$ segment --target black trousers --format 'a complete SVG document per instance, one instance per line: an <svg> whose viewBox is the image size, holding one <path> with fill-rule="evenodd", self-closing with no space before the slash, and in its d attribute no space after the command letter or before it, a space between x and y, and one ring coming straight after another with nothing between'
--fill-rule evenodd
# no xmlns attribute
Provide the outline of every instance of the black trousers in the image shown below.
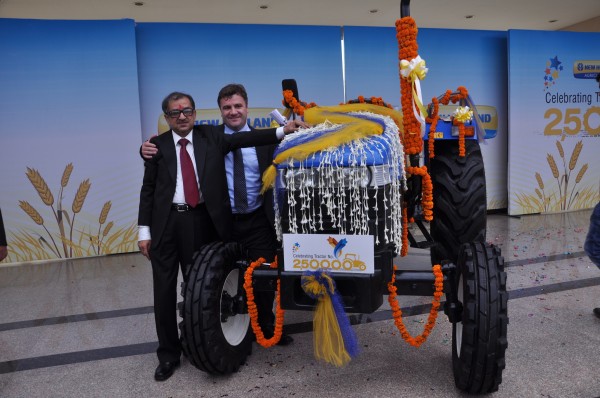
<svg viewBox="0 0 600 398"><path fill-rule="evenodd" d="M183 277L187 278L187 267L191 264L193 253L203 245L216 239L217 235L216 231L204 204L200 204L194 210L183 212L171 211L161 241L152 245L150 254L153 273L154 311L156 328L159 344L157 355L160 362L170 362L180 359L181 349L177 321L177 281L179 269L181 266Z"/></svg>
<svg viewBox="0 0 600 398"><path fill-rule="evenodd" d="M277 249L279 245L276 238L274 228L269 221L262 207L251 213L242 215L233 215L234 222L233 229L232 240L241 244L244 253L249 261L254 261L261 257L265 258L266 262L272 262L275 257ZM258 311L258 321L263 330L273 327L275 319L273 311L274 292L264 292L258 291L254 293ZM270 338L268 330L266 334Z"/></svg>

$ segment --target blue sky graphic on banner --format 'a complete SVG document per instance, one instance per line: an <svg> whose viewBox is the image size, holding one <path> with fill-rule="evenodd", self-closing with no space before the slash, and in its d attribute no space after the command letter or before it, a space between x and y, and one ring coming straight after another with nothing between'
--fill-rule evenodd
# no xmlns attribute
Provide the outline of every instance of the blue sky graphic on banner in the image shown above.
<svg viewBox="0 0 600 398"><path fill-rule="evenodd" d="M459 86L465 86L478 106L482 107L481 113L486 113L487 107L496 112L497 136L481 146L485 165L488 202L488 208L506 208L506 158L507 134L506 49L507 43L506 32L490 31L436 29L419 29L417 38L420 56L425 60L429 70L427 76L421 83L424 103L430 103L432 97L441 95L448 89L454 90ZM362 95L366 97L377 96L397 107L400 107L400 84L398 74L398 46L395 28L363 27L344 27L344 34L346 61L346 94L348 100Z"/></svg>
<svg viewBox="0 0 600 398"><path fill-rule="evenodd" d="M136 222L142 166L136 151L140 143L140 129L134 21L130 20L110 21L59 21L0 19L0 84L2 95L0 99L0 180L3 186L0 202L9 240L9 262L25 261L61 257L74 257L137 250L136 236L131 236L132 227Z"/></svg>
<svg viewBox="0 0 600 398"><path fill-rule="evenodd" d="M594 77L600 72L600 33L522 31L509 31L509 112L510 116L509 177L509 214L522 214L573 210L593 207L597 203L600 177L597 154L600 150L600 91Z"/></svg>
<svg viewBox="0 0 600 398"><path fill-rule="evenodd" d="M231 82L242 83L247 88L250 108L281 108L282 93L281 80L288 78L296 78L301 99L329 105L338 104L343 96L340 37L340 27L311 26L154 23L139 23L136 28L137 38L142 125L144 138L157 133L157 120L162 112L160 106L162 99L171 91L183 91L193 95L198 109L211 109L217 107L216 98L221 87Z"/></svg>

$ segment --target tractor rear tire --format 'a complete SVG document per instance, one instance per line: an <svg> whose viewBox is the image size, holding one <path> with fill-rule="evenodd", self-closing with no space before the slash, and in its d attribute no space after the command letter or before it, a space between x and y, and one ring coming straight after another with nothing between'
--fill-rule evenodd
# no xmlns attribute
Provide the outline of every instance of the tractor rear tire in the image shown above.
<svg viewBox="0 0 600 398"><path fill-rule="evenodd" d="M484 165L479 144L476 140L467 139L465 143L465 156L460 158L457 140L440 140L435 142L435 156L430 162L430 173L433 185L434 218L431 223L431 235L435 243L431 249L431 258L432 264L440 264L444 259L455 263L461 244L469 242L485 242L486 232L486 214L487 210L486 187Z"/></svg>
<svg viewBox="0 0 600 398"><path fill-rule="evenodd" d="M251 353L253 337L250 327L250 319L248 314L231 314L231 310L225 311L224 305L240 292L239 278L242 271L235 263L241 259L239 244L216 242L202 247L200 251L195 253L187 280L182 287L183 302L179 304L181 320L180 325L181 341L184 354L193 365L199 369L211 374L229 374L237 371Z"/></svg>
<svg viewBox="0 0 600 398"><path fill-rule="evenodd" d="M507 347L507 332L508 318L507 309L506 274L504 270L504 262L499 249L492 245L476 242L462 245L459 251L456 280L458 301L462 303L462 315L458 322L453 323L452 354L453 372L456 386L463 391L475 394L482 394L497 391L502 379L502 373L505 366L505 351Z"/></svg>

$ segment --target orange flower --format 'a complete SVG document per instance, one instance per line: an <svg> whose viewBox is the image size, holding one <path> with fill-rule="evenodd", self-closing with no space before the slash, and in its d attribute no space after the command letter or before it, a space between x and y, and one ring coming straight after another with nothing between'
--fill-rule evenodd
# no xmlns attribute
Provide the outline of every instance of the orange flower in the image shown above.
<svg viewBox="0 0 600 398"><path fill-rule="evenodd" d="M402 227L403 225L402 234L402 240L401 257L403 257L407 255L409 242L408 241L408 224L407 209L406 205L405 205L402 210Z"/></svg>
<svg viewBox="0 0 600 398"><path fill-rule="evenodd" d="M436 97L432 98L433 109L431 114L426 118L426 122L430 124L430 128L428 138L428 151L429 155L428 155L430 159L435 157L434 147L435 133L439 119L439 101Z"/></svg>
<svg viewBox="0 0 600 398"><path fill-rule="evenodd" d="M468 90L463 86L459 86L456 93L453 94L451 90L447 90L444 95L439 101L436 97L432 99L433 109L432 114L426 119L427 123L430 123L430 129L428 146L429 158L433 158L435 156L434 151L434 138L433 134L439 121L439 104L447 105L451 102L456 103L466 99L468 96ZM463 157L466 155L465 144L465 137L466 133L464 123L458 121L454 119L452 124L457 126L459 131L459 137L458 141L459 147L459 156Z"/></svg>
<svg viewBox="0 0 600 398"><path fill-rule="evenodd" d="M262 264L265 260L264 258L260 258L256 261L251 263L244 275L244 284L243 286L246 292L247 298L248 313L250 317L252 329L255 334L257 343L263 347L268 348L278 343L281 338L283 330L284 313L285 311L281 309L280 302L280 292L281 288L279 278L277 282L276 307L276 316L274 334L270 339L266 339L262 330L258 322L258 310L254 298L252 282L252 276L254 269ZM277 258L270 265L271 268L277 268Z"/></svg>
<svg viewBox="0 0 600 398"><path fill-rule="evenodd" d="M465 146L465 129L464 122L457 122L455 119L453 123L454 124L458 126L459 134L459 141L458 139L459 147L459 156L461 157L465 157L466 153Z"/></svg>
<svg viewBox="0 0 600 398"><path fill-rule="evenodd" d="M284 106L288 105L292 108L294 113L303 117L305 109L309 109L309 108L317 106L313 101L309 104L302 102L298 101L293 95L293 90L283 90L284 99L282 102Z"/></svg>
<svg viewBox="0 0 600 398"><path fill-rule="evenodd" d="M360 103L369 103L375 105L377 105L389 108L389 109L393 109L392 105L385 102L382 98L383 97L376 97L372 96L367 100L364 96L360 95L359 95L356 100L349 100L348 102L344 103L340 103L339 105L351 104ZM401 128L401 125L397 127Z"/></svg>
<svg viewBox="0 0 600 398"><path fill-rule="evenodd" d="M419 167L407 167L406 172L412 175L418 175L422 177L422 199L421 203L423 210L424 219L427 221L433 220L433 187L430 175L428 173L426 165Z"/></svg>
<svg viewBox="0 0 600 398"><path fill-rule="evenodd" d="M406 155L413 155L419 154L423 148L423 141L421 135L421 125L414 115L413 110L413 96L411 84L407 79L403 79L400 75L401 95L401 102L403 118L403 135L401 139ZM410 17L405 17L396 21L397 38L399 47L398 59L410 61L418 56L418 47L416 39L418 30L414 19Z"/></svg>
<svg viewBox="0 0 600 398"><path fill-rule="evenodd" d="M420 336L412 337L404 325L402 318L402 312L397 300L397 288L395 285L395 276L396 266L393 267L392 279L388 284L388 290L389 292L388 301L390 305L395 322L394 322L404 340L412 346L418 347L426 341L435 324L438 313L441 298L443 294L443 275L440 265L433 265L433 273L435 277L435 283L434 281L435 291L433 297L431 310L423 332Z"/></svg>

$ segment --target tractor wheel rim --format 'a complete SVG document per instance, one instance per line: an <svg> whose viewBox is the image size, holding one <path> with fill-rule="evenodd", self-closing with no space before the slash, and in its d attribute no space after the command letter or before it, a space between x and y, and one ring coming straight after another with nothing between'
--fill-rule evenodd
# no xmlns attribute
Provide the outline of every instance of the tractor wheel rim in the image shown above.
<svg viewBox="0 0 600 398"><path fill-rule="evenodd" d="M463 325L462 319L455 323L455 338L456 336L455 343L457 356L460 357L461 352L462 342ZM462 273L459 278L457 289L457 300L463 304L463 313L464 311L464 294L463 287L464 289L463 282L464 284L463 277Z"/></svg>
<svg viewBox="0 0 600 398"><path fill-rule="evenodd" d="M224 336L228 343L233 346L239 345L244 339L248 331L248 327L250 322L250 318L248 314L238 314L236 315L229 315L226 321L221 323L221 328ZM226 277L221 294L221 298L226 292L232 297L236 296L238 291L238 284L239 270L234 268ZM219 316L222 320L221 313L223 312L221 308Z"/></svg>

